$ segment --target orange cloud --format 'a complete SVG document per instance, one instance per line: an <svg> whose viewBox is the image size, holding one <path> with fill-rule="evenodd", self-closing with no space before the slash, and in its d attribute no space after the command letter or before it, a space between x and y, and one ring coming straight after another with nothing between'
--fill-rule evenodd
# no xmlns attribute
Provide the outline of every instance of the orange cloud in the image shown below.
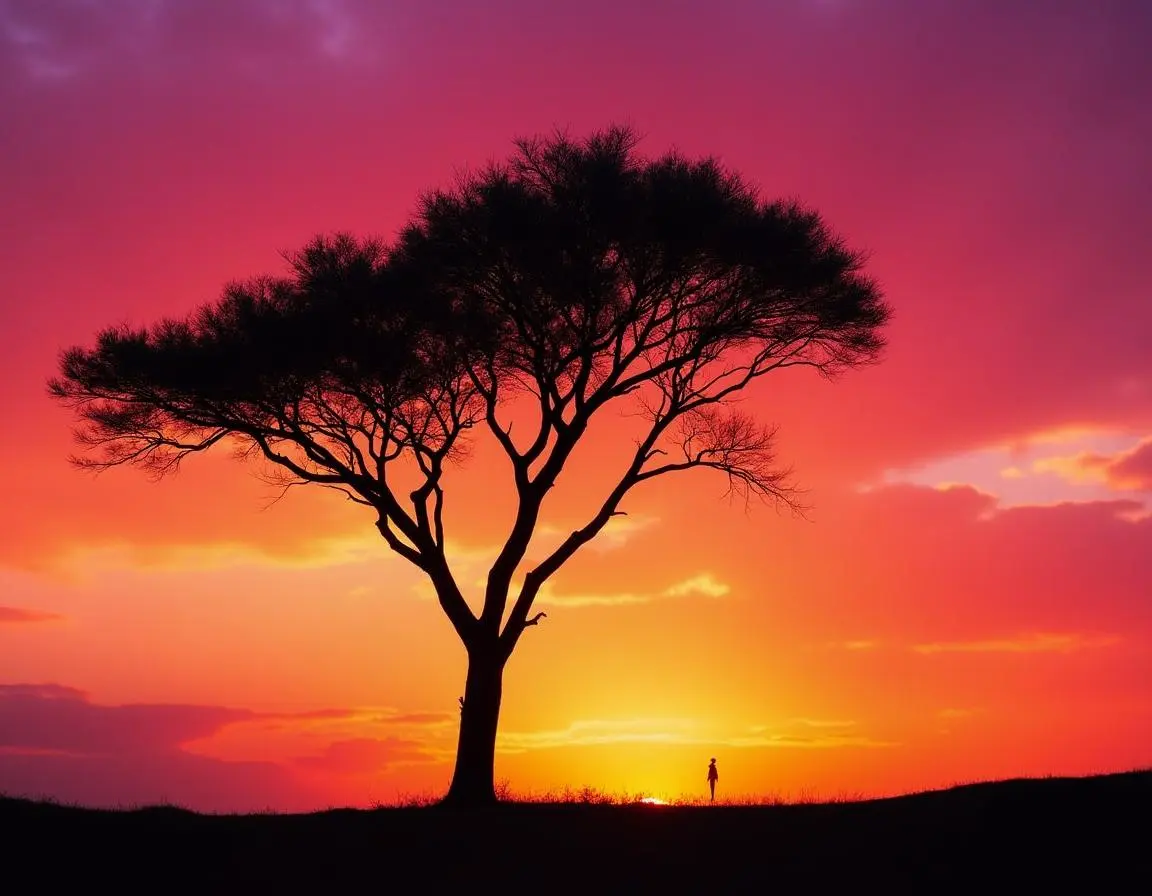
<svg viewBox="0 0 1152 896"><path fill-rule="evenodd" d="M96 567L148 566L158 568L203 568L258 562L286 565L328 565L356 559L375 551L382 555L387 549L372 527L373 517L323 489L297 490L273 504L277 495L240 464L227 457L206 456L184 466L178 475L157 483L135 470L113 470L93 478L64 464L43 462L19 480L8 476L3 482L4 496L11 506L21 507L19 525L12 527L0 544L0 565L20 570L74 577Z"/></svg>
<svg viewBox="0 0 1152 896"><path fill-rule="evenodd" d="M17 624L61 621L67 617L54 613L29 609L0 606L0 624Z"/></svg>
<svg viewBox="0 0 1152 896"><path fill-rule="evenodd" d="M675 583L660 591L641 593L634 592L576 593L559 592L548 586L541 590L537 603L542 605L572 607L633 605L674 598L699 597L714 599L730 594L730 587L709 573L702 573Z"/></svg>
<svg viewBox="0 0 1152 896"><path fill-rule="evenodd" d="M374 738L362 737L328 743L320 755L301 757L294 760L297 765L310 769L341 775L376 775L388 768L400 764L438 761L439 757L429 753L420 741L397 738Z"/></svg>
<svg viewBox="0 0 1152 896"><path fill-rule="evenodd" d="M851 651L868 651L876 649L879 645L879 642L871 639L858 639L844 642L840 645L843 649Z"/></svg>
<svg viewBox="0 0 1152 896"><path fill-rule="evenodd" d="M839 747L888 747L897 744L859 734L832 730L819 733L797 733L794 729L832 729L853 727L856 723L802 719L794 719L782 726L753 726L744 733L717 733L698 720L688 719L633 718L610 720L578 720L561 729L502 733L498 738L498 750L503 753L521 753L533 750L567 747L586 747L616 744L638 744L746 748L785 747L823 749Z"/></svg>
<svg viewBox="0 0 1152 896"><path fill-rule="evenodd" d="M1119 487L1134 490L1152 491L1152 437L1145 440L1129 451L1112 458L1107 468L1110 482Z"/></svg>
<svg viewBox="0 0 1152 896"><path fill-rule="evenodd" d="M971 718L982 711L978 708L946 708L939 710L936 714L937 718L941 720L958 720Z"/></svg>
<svg viewBox="0 0 1152 896"><path fill-rule="evenodd" d="M1110 646L1119 642L1119 638L1111 635L1093 636L1071 633L1060 634L1052 633L1035 633L1014 638L967 641L937 642L914 645L912 650L919 654L960 653L1069 653L1081 650Z"/></svg>
<svg viewBox="0 0 1152 896"><path fill-rule="evenodd" d="M1053 473L1070 482L1076 483L1108 481L1107 470L1111 457L1095 452L1079 452L1075 455L1046 457L1035 460L1030 467L1034 473Z"/></svg>
<svg viewBox="0 0 1152 896"><path fill-rule="evenodd" d="M1071 456L1043 458L1034 462L1033 469L1037 472L1053 472L1072 482L1096 481L1105 483L1116 490L1127 491L1152 491L1152 437L1143 440L1130 449L1112 454L1105 454L1097 452L1081 452Z"/></svg>
<svg viewBox="0 0 1152 896"><path fill-rule="evenodd" d="M382 715L376 718L380 723L399 726L440 726L455 723L456 717L449 713L441 712L407 712Z"/></svg>

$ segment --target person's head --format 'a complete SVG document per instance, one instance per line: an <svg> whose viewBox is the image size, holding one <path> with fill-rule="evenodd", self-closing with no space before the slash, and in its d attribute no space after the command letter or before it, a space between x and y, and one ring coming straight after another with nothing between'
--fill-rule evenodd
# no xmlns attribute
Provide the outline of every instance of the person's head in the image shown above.
<svg viewBox="0 0 1152 896"><path fill-rule="evenodd" d="M717 760L716 759L714 756L710 761L710 764L715 764Z"/></svg>

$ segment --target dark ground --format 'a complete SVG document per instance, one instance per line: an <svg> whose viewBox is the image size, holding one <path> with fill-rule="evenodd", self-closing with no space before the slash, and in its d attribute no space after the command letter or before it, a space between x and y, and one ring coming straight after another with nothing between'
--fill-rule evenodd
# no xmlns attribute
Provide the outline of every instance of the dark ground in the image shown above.
<svg viewBox="0 0 1152 896"><path fill-rule="evenodd" d="M476 891L725 893L730 892L918 892L927 884L933 892L1036 892L1046 886L1097 893L1151 892L1152 882L1152 771L1093 777L1014 780L869 802L765 807L695 807L544 805L520 804L473 812L435 808L341 810L305 815L205 816L170 808L104 812L0 797L0 893L57 892L67 885L131 892L269 893L274 891L329 893L351 890L440 892L444 884L474 883Z"/></svg>

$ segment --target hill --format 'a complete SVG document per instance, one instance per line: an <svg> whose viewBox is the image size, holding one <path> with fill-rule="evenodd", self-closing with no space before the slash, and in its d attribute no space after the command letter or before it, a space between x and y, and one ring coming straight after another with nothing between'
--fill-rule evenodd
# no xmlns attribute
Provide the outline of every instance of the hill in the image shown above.
<svg viewBox="0 0 1152 896"><path fill-rule="evenodd" d="M592 806L573 804L514 804L474 812L436 808L336 810L303 815L212 816L163 807L123 811L92 810L17 799L0 799L0 829L4 830L4 881L23 883L11 892L54 891L62 885L113 886L122 891L227 893L318 890L325 892L469 886L519 891L766 892L789 886L820 893L846 885L891 892L926 886L976 886L992 892L1044 883L1087 885L1097 892L1117 890L1152 871L1149 812L1152 807L1152 770L1083 778L1024 779L971 785L888 799L835 804L731 807Z"/></svg>

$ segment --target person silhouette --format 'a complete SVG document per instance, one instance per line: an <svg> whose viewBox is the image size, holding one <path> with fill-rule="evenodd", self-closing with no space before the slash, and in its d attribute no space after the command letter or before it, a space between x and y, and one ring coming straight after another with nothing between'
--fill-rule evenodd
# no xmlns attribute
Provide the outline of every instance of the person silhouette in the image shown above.
<svg viewBox="0 0 1152 896"><path fill-rule="evenodd" d="M712 757L708 769L707 778L710 789L710 799L714 802L716 783L718 779L718 772L716 766L716 758Z"/></svg>

